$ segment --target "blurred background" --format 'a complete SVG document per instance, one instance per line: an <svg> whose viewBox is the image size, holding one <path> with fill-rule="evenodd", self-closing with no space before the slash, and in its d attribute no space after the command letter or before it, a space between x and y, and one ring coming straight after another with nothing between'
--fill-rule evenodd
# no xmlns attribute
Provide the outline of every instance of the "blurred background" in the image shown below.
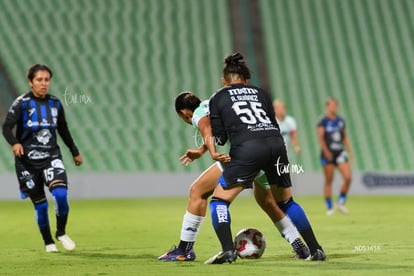
<svg viewBox="0 0 414 276"><path fill-rule="evenodd" d="M401 194L414 193L414 117L412 111L414 92L414 1L407 0L119 0L0 0L0 114L2 122L9 107L17 96L29 91L26 76L27 67L37 62L50 65L54 74L49 92L62 100L72 134L84 158L82 167L74 167L68 148L60 141L70 182L71 196L80 198L103 197L186 196L190 183L213 162L208 154L188 167L183 167L177 158L188 148L195 147L194 129L181 121L174 110L174 98L180 92L189 89L205 100L219 88L224 56L236 51L243 53L253 73L251 83L265 88L273 97L285 101L289 114L295 117L298 129L297 133L302 149L301 156L296 156L292 151L291 161L302 166L305 172L293 176L296 194L322 194L323 175L320 164L316 127L319 118L325 111L325 102L328 97L336 97L339 103L339 114L345 118L349 137L354 151L352 194ZM2 137L0 141L0 199L17 199L19 194L14 169L14 159L9 146ZM341 184L339 174L334 185Z"/></svg>

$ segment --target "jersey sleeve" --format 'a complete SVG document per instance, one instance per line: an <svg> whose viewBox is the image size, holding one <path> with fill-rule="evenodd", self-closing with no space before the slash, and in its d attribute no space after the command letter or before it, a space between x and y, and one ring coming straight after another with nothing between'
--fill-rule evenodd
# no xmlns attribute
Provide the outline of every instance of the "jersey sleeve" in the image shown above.
<svg viewBox="0 0 414 276"><path fill-rule="evenodd" d="M201 102L198 108L194 110L192 118L192 125L196 128L198 129L198 124L200 120L204 117L208 116L210 112L209 107L209 102L210 101L206 100L202 102Z"/></svg>
<svg viewBox="0 0 414 276"><path fill-rule="evenodd" d="M289 132L291 135L295 133L296 133L297 128L296 121L292 116L289 116Z"/></svg>
<svg viewBox="0 0 414 276"><path fill-rule="evenodd" d="M79 151L73 140L73 139L69 130L65 116L64 109L60 102L58 104L59 108L58 119L58 125L57 129L62 139L71 152L72 156L76 156L79 155Z"/></svg>
<svg viewBox="0 0 414 276"><path fill-rule="evenodd" d="M319 120L317 124L317 127L325 127L325 118L323 115Z"/></svg>
<svg viewBox="0 0 414 276"><path fill-rule="evenodd" d="M14 134L13 131L14 128L19 121L21 116L21 107L23 96L19 96L13 103L9 109L4 123L3 126L3 135L8 143L12 145L19 143L20 143Z"/></svg>
<svg viewBox="0 0 414 276"><path fill-rule="evenodd" d="M226 142L228 137L221 116L221 112L219 106L219 95L217 91L210 99L209 103L210 115L210 120L212 129L212 133L218 145L224 145Z"/></svg>

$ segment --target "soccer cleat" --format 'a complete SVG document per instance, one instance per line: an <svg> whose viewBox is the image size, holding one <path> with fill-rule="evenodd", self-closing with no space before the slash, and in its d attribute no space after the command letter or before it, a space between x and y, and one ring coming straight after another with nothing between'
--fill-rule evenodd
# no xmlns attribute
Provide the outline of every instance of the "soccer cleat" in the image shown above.
<svg viewBox="0 0 414 276"><path fill-rule="evenodd" d="M73 251L75 248L75 244L73 240L67 235L66 234L61 236L56 237L62 244L65 250L69 251Z"/></svg>
<svg viewBox="0 0 414 276"><path fill-rule="evenodd" d="M196 257L195 254L194 250L192 249L186 254L182 249L175 246L166 253L159 257L158 256L158 260L165 261L194 261Z"/></svg>
<svg viewBox="0 0 414 276"><path fill-rule="evenodd" d="M348 215L349 214L349 210L343 205L338 204L336 207L336 209L340 212L345 215Z"/></svg>
<svg viewBox="0 0 414 276"><path fill-rule="evenodd" d="M334 209L330 208L332 209L328 209L326 212L326 215L330 216L334 214L335 210L334 212Z"/></svg>
<svg viewBox="0 0 414 276"><path fill-rule="evenodd" d="M58 252L58 250L55 244L53 243L51 244L49 244L45 246L45 249L47 253L53 253Z"/></svg>
<svg viewBox="0 0 414 276"><path fill-rule="evenodd" d="M212 257L206 261L205 260L205 264L222 264L226 262L231 263L235 261L237 257L237 251L235 250L230 250L226 251L221 251L217 254Z"/></svg>
<svg viewBox="0 0 414 276"><path fill-rule="evenodd" d="M317 249L317 251L306 260L315 261L324 261L326 260L326 256L325 252L321 249Z"/></svg>
<svg viewBox="0 0 414 276"><path fill-rule="evenodd" d="M300 238L297 238L291 245L295 253L296 253L295 257L299 259L306 259L310 256L310 252L308 248L302 241Z"/></svg>

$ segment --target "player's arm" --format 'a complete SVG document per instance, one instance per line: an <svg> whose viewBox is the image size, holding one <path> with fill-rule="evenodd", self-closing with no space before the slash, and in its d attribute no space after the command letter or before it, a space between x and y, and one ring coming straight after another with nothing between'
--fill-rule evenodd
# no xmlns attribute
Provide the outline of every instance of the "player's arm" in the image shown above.
<svg viewBox="0 0 414 276"><path fill-rule="evenodd" d="M182 163L183 165L187 166L193 161L199 158L208 150L206 145L204 144L202 144L199 148L191 149L187 149L184 155L182 155L179 159Z"/></svg>
<svg viewBox="0 0 414 276"><path fill-rule="evenodd" d="M81 156L77 147L74 142L68 127L64 111L63 106L60 106L58 117L58 125L57 129L59 134L64 142L71 152L74 162L77 166L82 164L83 160L82 156Z"/></svg>
<svg viewBox="0 0 414 276"><path fill-rule="evenodd" d="M326 144L324 137L325 129L323 126L319 125L317 128L318 137L318 141L322 150L323 154L327 160L331 160L332 158L332 154L329 150Z"/></svg>
<svg viewBox="0 0 414 276"><path fill-rule="evenodd" d="M219 111L217 106L218 104L218 99L215 97L218 95L214 95L210 100L209 104L210 110L210 121L212 132L212 134L214 138L215 143L219 145L223 145L226 143L227 139L227 133L226 131L220 115L220 111Z"/></svg>
<svg viewBox="0 0 414 276"><path fill-rule="evenodd" d="M230 157L227 154L223 153L217 153L216 150L215 139L212 133L212 129L210 120L208 116L201 118L198 124L198 127L204 141L204 144L210 153L213 159L217 161L223 162L227 162L230 161Z"/></svg>
<svg viewBox="0 0 414 276"><path fill-rule="evenodd" d="M297 135L296 130L294 130L290 132L290 135L292 143L294 147L295 152L299 155L301 152L301 148L299 142L297 138Z"/></svg>
<svg viewBox="0 0 414 276"><path fill-rule="evenodd" d="M17 123L19 122L21 114L21 101L19 97L12 105L9 110L6 117L5 122L4 121L2 132L3 130L3 135L8 143L12 146L12 150L15 155L15 156L20 157L24 154L24 150L22 145L18 139L16 137L13 132L13 130Z"/></svg>
<svg viewBox="0 0 414 276"><path fill-rule="evenodd" d="M348 136L345 129L342 131L343 139L343 143L345 147L345 149L346 149L349 156L350 161L353 161L354 158L352 150Z"/></svg>
<svg viewBox="0 0 414 276"><path fill-rule="evenodd" d="M290 136L292 143L294 147L295 153L299 155L301 152L301 148L299 142L297 138L296 123L293 117L292 118L291 123L291 127Z"/></svg>

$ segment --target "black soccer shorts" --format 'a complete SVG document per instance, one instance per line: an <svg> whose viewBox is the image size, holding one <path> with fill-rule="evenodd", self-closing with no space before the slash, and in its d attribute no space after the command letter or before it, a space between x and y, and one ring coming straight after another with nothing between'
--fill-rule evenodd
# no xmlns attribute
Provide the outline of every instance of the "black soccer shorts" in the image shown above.
<svg viewBox="0 0 414 276"><path fill-rule="evenodd" d="M222 177L221 176L220 183L225 190L235 185L242 185L246 188L252 188L253 181L260 171L262 169L265 173L270 185L275 185L286 188L292 186L290 176L289 170L284 169L289 163L285 146L284 141L282 137L274 136L270 137L247 141L239 145L232 146L230 151L231 161L225 165Z"/></svg>
<svg viewBox="0 0 414 276"><path fill-rule="evenodd" d="M45 166L41 167L34 166L21 161L20 159L16 158L15 167L20 189L22 196L22 198L26 197L30 197L32 201L36 204L41 203L46 201L46 197L44 187L46 186L51 190L57 187L62 187L67 188L67 176L62 160L59 158L55 158L48 162L47 162Z"/></svg>

